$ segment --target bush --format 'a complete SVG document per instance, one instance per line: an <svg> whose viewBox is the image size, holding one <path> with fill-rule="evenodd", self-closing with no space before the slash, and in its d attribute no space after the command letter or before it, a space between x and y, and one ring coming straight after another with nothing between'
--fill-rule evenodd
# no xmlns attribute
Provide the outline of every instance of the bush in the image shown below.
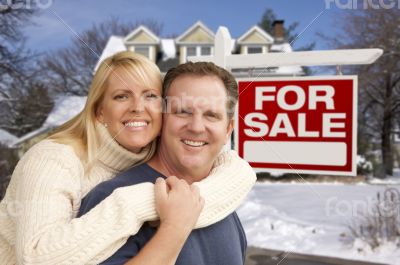
<svg viewBox="0 0 400 265"><path fill-rule="evenodd" d="M373 171L373 163L365 158L364 156L358 155L357 156L357 175L368 176L370 176Z"/></svg>
<svg viewBox="0 0 400 265"><path fill-rule="evenodd" d="M354 243L357 240L361 240L373 249L377 248L384 242L393 242L399 246L400 246L400 191L395 188L387 188L385 191L377 193L376 200L370 209L366 212L360 213L360 217L353 221L354 222L348 226Z"/></svg>

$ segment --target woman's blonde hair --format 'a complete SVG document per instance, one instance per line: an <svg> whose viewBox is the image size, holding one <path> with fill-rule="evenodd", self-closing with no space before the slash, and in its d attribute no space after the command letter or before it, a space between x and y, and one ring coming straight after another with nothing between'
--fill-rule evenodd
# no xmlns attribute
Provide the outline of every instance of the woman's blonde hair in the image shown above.
<svg viewBox="0 0 400 265"><path fill-rule="evenodd" d="M121 69L127 74L133 77L140 84L146 87L153 88L157 88L161 90L162 83L160 70L154 63L144 56L128 51L124 51L116 54L104 60L100 65L93 78L89 91L84 109L76 116L59 127L55 131L49 138L59 143L71 145L77 154L84 163L85 167L90 167L90 164L95 161L95 157L101 146L99 135L96 129L96 115L99 107L103 99L107 86L107 82L110 76L117 69ZM156 146L156 140L153 140L149 153L145 159L149 160L154 153Z"/></svg>

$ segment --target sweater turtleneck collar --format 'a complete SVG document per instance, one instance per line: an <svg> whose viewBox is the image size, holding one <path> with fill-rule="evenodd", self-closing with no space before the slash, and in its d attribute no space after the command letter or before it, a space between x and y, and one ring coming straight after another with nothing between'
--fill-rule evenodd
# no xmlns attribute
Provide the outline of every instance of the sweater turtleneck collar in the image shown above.
<svg viewBox="0 0 400 265"><path fill-rule="evenodd" d="M110 168L117 171L123 171L140 162L147 158L151 150L152 142L145 147L138 153L134 153L126 149L120 145L116 140L112 138L107 129L100 123L96 123L96 128L99 134L101 147L99 148L97 156L97 160L101 161L105 165Z"/></svg>

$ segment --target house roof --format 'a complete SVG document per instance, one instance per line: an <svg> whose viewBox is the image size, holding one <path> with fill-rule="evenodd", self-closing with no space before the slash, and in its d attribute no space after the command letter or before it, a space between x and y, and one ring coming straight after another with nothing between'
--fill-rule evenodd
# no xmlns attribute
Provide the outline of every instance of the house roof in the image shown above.
<svg viewBox="0 0 400 265"><path fill-rule="evenodd" d="M162 57L163 61L177 57L176 56L176 48L174 39L161 39L161 50L163 51L163 55Z"/></svg>
<svg viewBox="0 0 400 265"><path fill-rule="evenodd" d="M130 33L124 38L124 42L126 43L130 43L129 40L130 39L141 32L144 32L154 40L154 42L159 43L160 41L160 40L151 30L146 27L142 25L138 27ZM144 42L144 44L146 43L148 42Z"/></svg>
<svg viewBox="0 0 400 265"><path fill-rule="evenodd" d="M214 33L204 25L201 21L197 21L176 39L159 39L160 41L159 59L156 63L162 72L165 72L169 69L179 64L179 56L177 56L177 43L192 33L197 27L201 27L205 31L213 38L215 38ZM139 27L133 31L126 37L111 36L96 66L96 70L101 61L110 56L118 52L124 51L128 50L123 41L131 35L130 37L134 36L135 32L137 33L141 30L144 30L145 26ZM254 26L238 39L235 41L232 37L231 48L232 53L236 50L236 46L248 36L254 32L257 32L264 37L266 41L275 41L271 36L258 26ZM270 75L300 75L304 74L302 67L292 66L290 67L281 67L272 69L267 73ZM283 43L279 44L271 44L270 52L292 52L292 46L288 43ZM244 43L249 44L249 41Z"/></svg>
<svg viewBox="0 0 400 265"><path fill-rule="evenodd" d="M254 32L256 32L260 34L266 41L269 45L270 44L274 42L274 38L271 36L261 28L259 26L255 25L251 28L240 37L238 38L237 43L239 44L243 44L245 39L249 36Z"/></svg>
<svg viewBox="0 0 400 265"><path fill-rule="evenodd" d="M175 41L176 43L177 44L186 43L182 40L189 35L191 33L197 28L199 27L203 29L210 37L214 39L215 37L215 35L213 31L208 28L205 24L200 21L198 21L195 23L184 32L184 33L177 37Z"/></svg>
<svg viewBox="0 0 400 265"><path fill-rule="evenodd" d="M119 52L127 50L125 45L124 44L123 37L115 36L111 36L108 41L96 65L94 70L97 71L98 67L99 67L101 62L107 58Z"/></svg>
<svg viewBox="0 0 400 265"><path fill-rule="evenodd" d="M277 74L288 75L295 74L299 75L304 74L302 67L298 66L281 66L280 68L279 66L276 72ZM293 51L293 50L290 44L288 43L284 43L280 44L275 44L271 45L271 52L280 52L289 53Z"/></svg>
<svg viewBox="0 0 400 265"><path fill-rule="evenodd" d="M275 44L271 45L271 52L292 52L293 50L290 44L288 43L283 43L279 44Z"/></svg>
<svg viewBox="0 0 400 265"><path fill-rule="evenodd" d="M36 136L49 130L59 126L66 122L75 116L82 111L86 102L87 97L77 96L63 96L56 99L54 106L43 125L39 128L19 138L12 143L13 146L17 146L22 143Z"/></svg>
<svg viewBox="0 0 400 265"><path fill-rule="evenodd" d="M52 110L44 123L44 126L51 127L55 127L61 125L75 116L80 113L83 109L85 105L87 96L64 96L57 99Z"/></svg>

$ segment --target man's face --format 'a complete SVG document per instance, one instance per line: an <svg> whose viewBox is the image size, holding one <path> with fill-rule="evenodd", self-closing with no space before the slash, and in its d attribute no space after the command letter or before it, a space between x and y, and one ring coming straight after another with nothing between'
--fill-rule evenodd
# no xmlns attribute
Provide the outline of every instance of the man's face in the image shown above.
<svg viewBox="0 0 400 265"><path fill-rule="evenodd" d="M211 168L214 161L224 145L228 140L233 128L233 120L228 120L226 103L227 99L226 89L221 80L214 76L202 76L184 75L174 80L169 89L167 97L167 112L163 117L163 123L160 147L165 156L176 170L182 174L191 175L201 172L208 172Z"/></svg>

